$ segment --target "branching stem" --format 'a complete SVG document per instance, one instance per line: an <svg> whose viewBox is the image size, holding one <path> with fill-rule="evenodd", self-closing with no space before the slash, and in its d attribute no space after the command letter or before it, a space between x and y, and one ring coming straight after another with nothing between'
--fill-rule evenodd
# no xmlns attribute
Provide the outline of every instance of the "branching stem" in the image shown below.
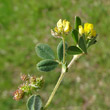
<svg viewBox="0 0 110 110"><path fill-rule="evenodd" d="M63 79L66 72L64 72L62 71L60 76L55 86L55 87L52 92L45 106L44 105L44 110L46 110L49 105L51 102L57 90ZM69 69L76 60L82 55L84 54L78 54L80 55L75 55L72 59L67 67ZM65 61L65 60L64 59L64 61ZM62 69L63 69L63 68L62 67Z"/></svg>

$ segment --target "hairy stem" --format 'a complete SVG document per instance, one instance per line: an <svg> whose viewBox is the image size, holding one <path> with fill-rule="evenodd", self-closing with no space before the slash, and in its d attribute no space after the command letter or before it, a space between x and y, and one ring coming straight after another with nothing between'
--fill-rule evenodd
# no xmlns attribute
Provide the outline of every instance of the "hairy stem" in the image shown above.
<svg viewBox="0 0 110 110"><path fill-rule="evenodd" d="M52 92L44 108L44 110L48 109L47 108L51 102L57 90L63 79L66 72L63 72L63 68L62 67L62 71L60 76L55 86L55 87ZM68 69L72 66L72 65L82 54L78 55L75 55L71 61L70 62L68 66L67 65Z"/></svg>

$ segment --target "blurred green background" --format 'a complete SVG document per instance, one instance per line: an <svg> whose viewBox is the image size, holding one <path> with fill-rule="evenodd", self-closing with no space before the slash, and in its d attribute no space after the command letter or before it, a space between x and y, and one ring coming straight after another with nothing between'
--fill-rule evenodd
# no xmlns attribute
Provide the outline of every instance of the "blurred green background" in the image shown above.
<svg viewBox="0 0 110 110"><path fill-rule="evenodd" d="M64 79L54 98L54 99L49 107L49 110L110 110L110 59L110 0L0 0L0 110L26 110L25 102L26 103L26 99L19 101L14 101L12 95L12 94L17 88L20 83L21 83L20 78L20 73L30 74L34 74L37 76L43 75L45 79L45 84L43 89L39 93L42 97L43 102L46 102L60 74L60 67L54 71L47 73L42 73L37 71L36 67L36 63L41 60L37 56L35 52L35 47L37 43L41 42L50 44L54 51L56 51L56 47L59 41L60 40L52 38L50 32L51 28L55 27L56 23L60 18L69 20L73 25L74 21L74 16L77 15L81 17L84 22L88 22L93 23L98 34L99 34L98 39L98 43L89 49L88 55L82 57L77 61L75 65L73 65L69 73L66 74ZM69 34L67 43L73 42Z"/></svg>

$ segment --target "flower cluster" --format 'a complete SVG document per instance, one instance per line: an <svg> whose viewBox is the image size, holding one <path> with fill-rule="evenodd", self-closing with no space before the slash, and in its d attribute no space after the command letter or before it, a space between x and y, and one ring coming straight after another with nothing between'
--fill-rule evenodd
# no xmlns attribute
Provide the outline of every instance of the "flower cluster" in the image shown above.
<svg viewBox="0 0 110 110"><path fill-rule="evenodd" d="M68 34L71 30L72 29L70 25L70 22L69 21L60 19L57 23L57 25L52 32L54 32L52 34L53 36L57 36L65 34Z"/></svg>
<svg viewBox="0 0 110 110"><path fill-rule="evenodd" d="M19 100L23 98L25 94L31 94L33 90L37 90L36 91L42 88L44 81L42 76L37 78L35 77L37 76L23 75L25 74L21 75L21 80L23 81L23 85L22 83L14 93L13 96L15 97L12 97L16 100Z"/></svg>
<svg viewBox="0 0 110 110"><path fill-rule="evenodd" d="M68 34L71 30L72 28L69 21L60 19L57 23L57 26L53 29L55 30L51 30L51 34L55 37L60 37L65 34ZM82 36L83 34L87 37L85 38L91 39L91 38L96 36L96 30L95 32L93 24L87 23L86 24L85 22L84 27L81 25L79 25L79 29L78 30L80 35Z"/></svg>
<svg viewBox="0 0 110 110"><path fill-rule="evenodd" d="M82 35L84 34L86 37L90 39L91 37L95 37L96 35L96 31L94 29L93 24L87 23L84 24L84 29L82 25L79 25L79 34Z"/></svg>

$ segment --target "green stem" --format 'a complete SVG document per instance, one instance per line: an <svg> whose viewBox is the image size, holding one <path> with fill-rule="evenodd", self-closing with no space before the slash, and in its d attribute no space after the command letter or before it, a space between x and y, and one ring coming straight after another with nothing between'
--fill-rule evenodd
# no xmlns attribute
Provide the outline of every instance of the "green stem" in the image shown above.
<svg viewBox="0 0 110 110"><path fill-rule="evenodd" d="M44 110L46 110L49 105L51 102L59 86L64 76L65 72L61 73L61 74L56 85L55 86L55 87L52 92L44 108Z"/></svg>
<svg viewBox="0 0 110 110"><path fill-rule="evenodd" d="M63 64L65 64L65 40L66 39L62 38L63 42Z"/></svg>

